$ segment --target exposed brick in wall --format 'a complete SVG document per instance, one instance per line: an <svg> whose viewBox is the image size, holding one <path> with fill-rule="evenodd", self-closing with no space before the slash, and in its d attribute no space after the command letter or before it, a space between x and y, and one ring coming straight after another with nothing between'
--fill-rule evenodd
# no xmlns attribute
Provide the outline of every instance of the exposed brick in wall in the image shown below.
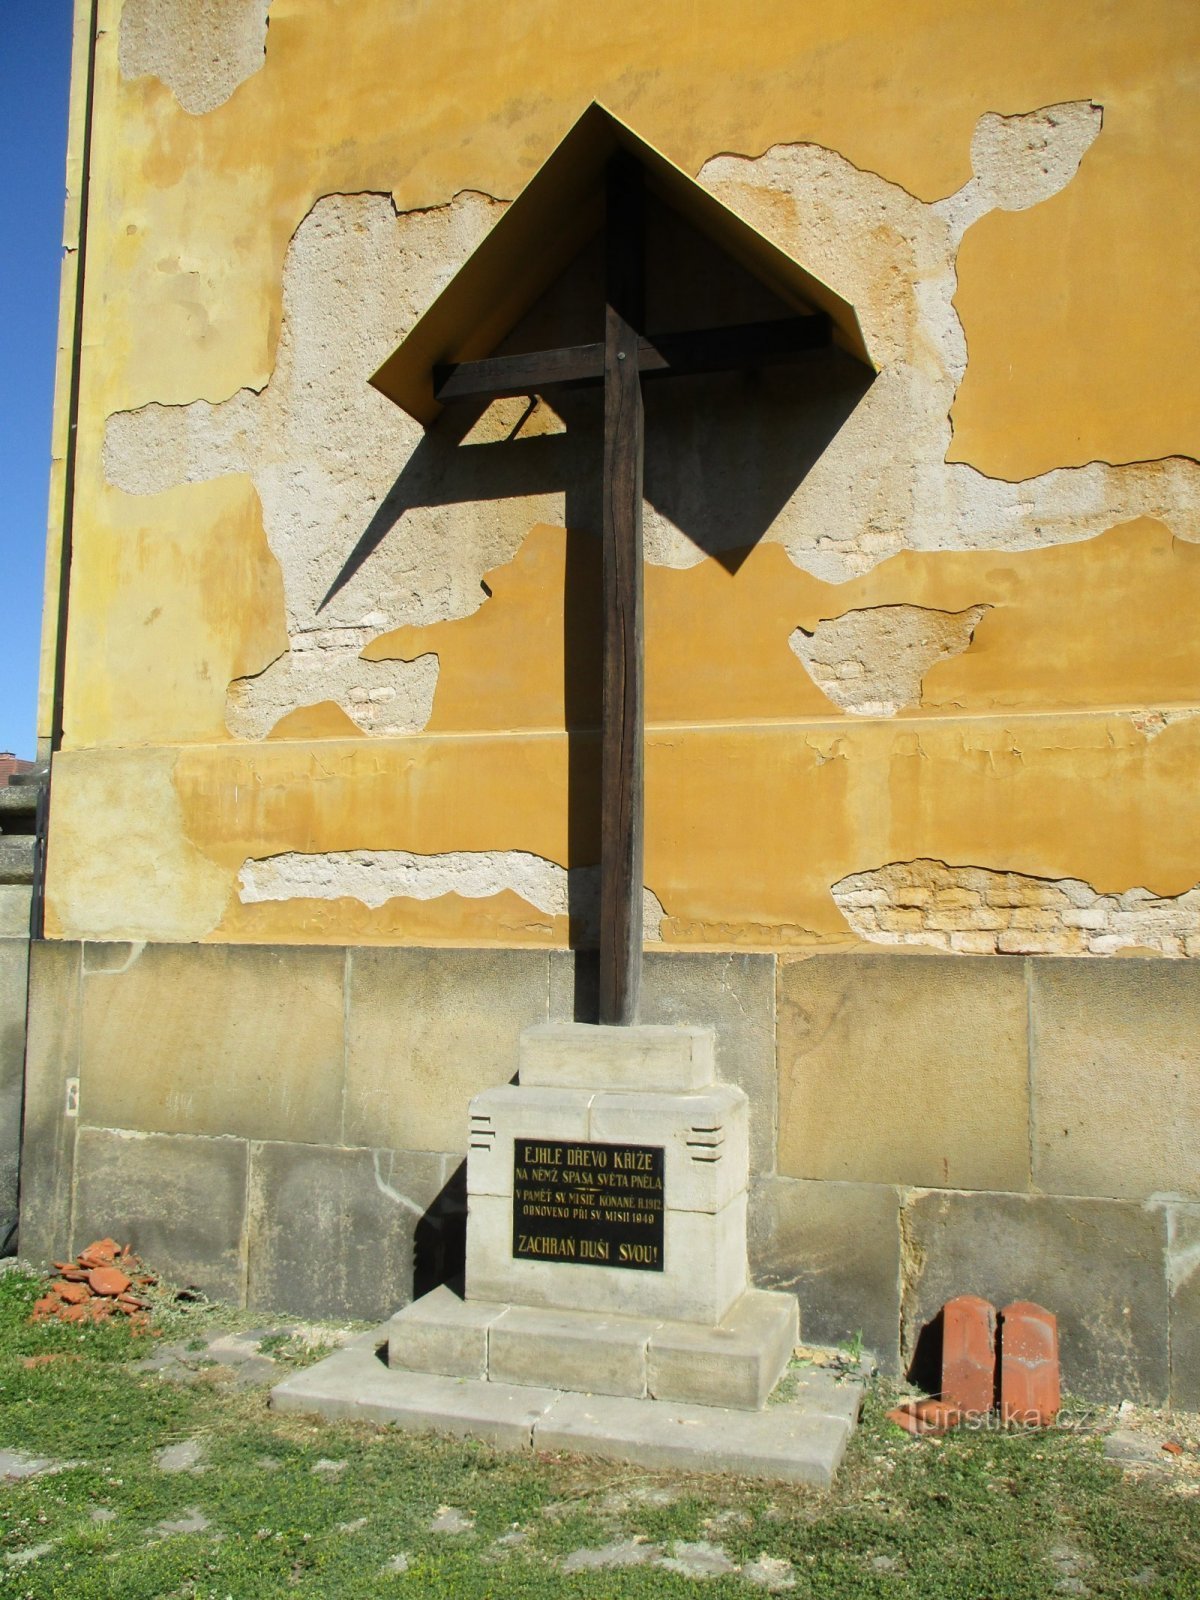
<svg viewBox="0 0 1200 1600"><path fill-rule="evenodd" d="M936 860L918 859L850 875L831 886L834 900L855 932L870 942L893 945L918 945L967 954L1108 955L1124 950L1143 950L1174 958L1200 956L1200 885L1176 897L1160 897L1138 886L1119 894L1100 894L1084 881L1068 878L1054 880L969 866L951 866Z"/></svg>

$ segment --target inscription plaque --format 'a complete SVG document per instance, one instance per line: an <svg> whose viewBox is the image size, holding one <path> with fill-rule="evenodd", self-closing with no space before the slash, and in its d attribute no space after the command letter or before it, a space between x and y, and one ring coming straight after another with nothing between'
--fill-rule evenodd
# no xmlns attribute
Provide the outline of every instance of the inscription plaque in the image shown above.
<svg viewBox="0 0 1200 1600"><path fill-rule="evenodd" d="M519 1138L514 1141L513 1256L521 1259L598 1265L645 1271L664 1271L664 1151L662 1147L584 1142L563 1142Z"/></svg>

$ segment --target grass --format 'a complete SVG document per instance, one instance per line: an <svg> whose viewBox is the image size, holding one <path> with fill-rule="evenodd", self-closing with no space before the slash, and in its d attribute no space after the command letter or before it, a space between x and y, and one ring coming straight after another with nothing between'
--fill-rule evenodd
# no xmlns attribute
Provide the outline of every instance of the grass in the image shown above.
<svg viewBox="0 0 1200 1600"><path fill-rule="evenodd" d="M73 1463L55 1475L0 1486L0 1595L138 1600L253 1600L257 1597L564 1597L746 1597L765 1592L737 1574L698 1581L655 1565L565 1573L561 1563L570 1552L635 1539L668 1549L677 1541L717 1543L739 1567L765 1555L791 1564L795 1600L912 1597L928 1600L1040 1600L1061 1593L1200 1600L1200 1499L1127 1478L1101 1455L1099 1440L1077 1432L952 1435L940 1442L910 1440L885 1421L886 1393L873 1393L833 1495L718 1478L680 1480L606 1463L564 1457L518 1458L461 1442L413 1439L382 1429L325 1426L268 1412L264 1389L237 1391L210 1381L178 1386L129 1367L152 1346L123 1327L77 1328L27 1322L38 1280L19 1271L0 1276L0 1448L21 1449ZM203 1472L166 1474L154 1462L155 1449L190 1438L204 1441ZM433 1533L429 1524L448 1506L474 1519L467 1533ZM156 1528L198 1512L208 1529L162 1535ZM292 1364L308 1358L296 1342L280 1339L275 1350ZM205 1307L202 1332L211 1337L221 1315ZM170 1336L187 1342L187 1317L180 1316ZM58 1359L28 1368L24 1359L47 1353ZM403 1553L407 1571L384 1570Z"/></svg>

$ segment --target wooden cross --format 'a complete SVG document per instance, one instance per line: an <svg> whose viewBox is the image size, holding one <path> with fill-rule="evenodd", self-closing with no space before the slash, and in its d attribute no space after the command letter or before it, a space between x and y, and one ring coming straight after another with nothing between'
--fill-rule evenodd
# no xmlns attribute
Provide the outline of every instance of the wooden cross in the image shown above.
<svg viewBox="0 0 1200 1600"><path fill-rule="evenodd" d="M432 377L436 401L534 394L559 385L604 384L603 543L603 669L599 1022L629 1026L637 1020L642 958L644 694L642 530L644 427L641 379L751 367L794 359L831 343L830 321L824 313L759 323L653 336L644 333L645 234L643 169L629 156L617 153L608 163L605 180L605 335L604 342L437 366Z"/></svg>

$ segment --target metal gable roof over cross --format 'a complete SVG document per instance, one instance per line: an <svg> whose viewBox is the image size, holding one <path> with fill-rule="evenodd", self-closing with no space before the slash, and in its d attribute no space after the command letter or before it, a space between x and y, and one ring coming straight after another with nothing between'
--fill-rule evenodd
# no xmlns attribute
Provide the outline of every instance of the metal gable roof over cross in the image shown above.
<svg viewBox="0 0 1200 1600"><path fill-rule="evenodd" d="M586 384L604 385L604 468L602 480L603 614L599 1021L620 1026L636 1023L642 963L644 670L642 540L644 417L642 379L747 368L800 359L835 343L873 372L853 308L600 106L593 103L371 381L375 387L428 427L446 403ZM770 291L777 309L796 313L758 322L649 334L646 328L646 199L662 204ZM604 338L592 343L495 356L493 352L596 234L602 234L604 262Z"/></svg>

